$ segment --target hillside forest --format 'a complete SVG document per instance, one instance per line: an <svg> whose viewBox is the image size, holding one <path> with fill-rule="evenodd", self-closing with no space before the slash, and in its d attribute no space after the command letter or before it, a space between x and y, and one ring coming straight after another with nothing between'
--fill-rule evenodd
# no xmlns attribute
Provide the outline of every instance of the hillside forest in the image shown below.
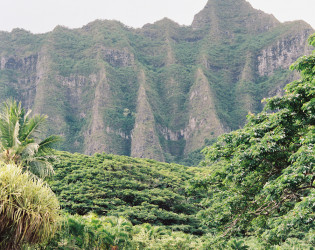
<svg viewBox="0 0 315 250"><path fill-rule="evenodd" d="M20 29L0 33L0 249L9 250L74 250L78 249L97 250L149 250L268 249L273 250L300 249L313 250L315 246L315 36L314 29L302 22L280 23L272 16L254 9L244 0L209 0L205 8L196 15L191 26L181 26L167 19L136 29L129 28L115 21L97 21L75 30L59 27L46 34L35 35ZM232 13L231 6L237 11Z"/></svg>
<svg viewBox="0 0 315 250"><path fill-rule="evenodd" d="M314 195L315 179L314 166L315 112L315 50L312 55L302 57L290 68L300 72L301 78L287 85L283 96L277 96L264 100L266 104L263 111L257 114L249 114L244 128L220 136L214 144L203 149L205 160L197 167L187 167L175 164L162 163L152 160L96 153L92 156L56 151L51 148L52 144L61 139L53 135L39 142L35 135L46 116L31 116L15 101L9 101L3 104L0 117L1 147L0 186L1 190L0 231L0 245L2 249L99 249L312 249L315 243L314 221L315 217ZM315 47L315 34L309 38L309 43ZM50 164L53 156L53 170ZM51 171L37 171L44 168Z"/></svg>

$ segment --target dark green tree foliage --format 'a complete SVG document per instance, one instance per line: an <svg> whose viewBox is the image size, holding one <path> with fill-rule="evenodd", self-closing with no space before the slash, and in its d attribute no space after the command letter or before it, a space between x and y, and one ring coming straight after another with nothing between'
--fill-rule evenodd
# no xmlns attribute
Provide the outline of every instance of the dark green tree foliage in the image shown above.
<svg viewBox="0 0 315 250"><path fill-rule="evenodd" d="M199 201L191 197L187 197L187 193L185 189L187 181L194 177L196 172L202 171L196 168L190 168L174 164L161 163L151 160L130 158L130 157L99 154L92 156L62 152L57 154L60 160L54 167L56 173L52 178L49 185L59 198L61 206L66 211L75 214L84 215L92 211L99 215L116 216L123 216L129 219L133 224L150 223L156 225L165 225L174 230L177 230L194 233L202 233L202 227L199 227L199 221L194 217L198 210L196 205Z"/></svg>
<svg viewBox="0 0 315 250"><path fill-rule="evenodd" d="M289 237L307 241L311 244L315 244L315 164L314 144L315 140L315 52L310 56L300 58L291 68L301 72L301 79L286 85L284 97L274 97L266 100L265 110L257 115L249 114L246 126L242 129L221 136L215 144L204 149L205 159L204 163L210 168L210 175L194 182L195 191L199 189L208 191L208 198L203 200L202 204L205 208L200 213L206 225L214 232L226 237L233 236L257 235L273 245L286 241ZM309 38L309 43L315 47L315 34Z"/></svg>

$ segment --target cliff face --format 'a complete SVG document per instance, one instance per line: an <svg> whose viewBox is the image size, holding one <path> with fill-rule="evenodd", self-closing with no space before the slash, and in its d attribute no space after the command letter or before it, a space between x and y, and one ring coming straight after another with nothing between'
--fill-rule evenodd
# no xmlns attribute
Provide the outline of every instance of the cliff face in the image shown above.
<svg viewBox="0 0 315 250"><path fill-rule="evenodd" d="M181 26L168 19L146 25L141 29L130 29L116 21L96 21L78 29L71 30L64 27L57 27L50 33L39 35L34 35L23 30L16 29L11 32L0 32L0 102L11 96L21 101L28 108L33 109L35 113L44 113L50 115L45 133L62 134L65 139L61 149L89 154L100 152L129 155L167 161L181 158L204 145L223 133L241 127L248 111L255 112L260 111L262 107L260 101L264 97L281 93L283 86L296 77L287 69L298 57L309 52L306 42L308 36L315 31L307 24L303 22L280 23L272 16L254 9L244 0L209 0L204 9L196 15L191 27Z"/></svg>
<svg viewBox="0 0 315 250"><path fill-rule="evenodd" d="M165 160L161 146L159 141L159 137L156 128L156 124L152 109L147 96L145 88L146 84L146 77L144 71L141 70L139 78L140 86L138 92L137 105L135 121L131 136L132 140L131 145L131 157L147 158L156 159L160 161L164 161Z"/></svg>
<svg viewBox="0 0 315 250"><path fill-rule="evenodd" d="M256 59L257 61L257 72L259 76L269 76L273 74L277 69L281 68L285 69L290 67L290 66L297 58L308 50L306 41L307 41L309 34L308 30L304 30L305 24L302 22L297 22L295 23L297 30L293 34L293 32L289 35L290 39L286 36L279 39L268 46L260 50ZM301 31L297 28L301 26Z"/></svg>

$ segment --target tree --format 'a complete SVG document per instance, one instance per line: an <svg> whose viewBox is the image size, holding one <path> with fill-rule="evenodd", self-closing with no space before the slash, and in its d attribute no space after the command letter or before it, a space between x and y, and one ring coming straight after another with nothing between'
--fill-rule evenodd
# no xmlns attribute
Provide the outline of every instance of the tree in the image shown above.
<svg viewBox="0 0 315 250"><path fill-rule="evenodd" d="M50 159L54 158L52 154L51 145L61 140L59 136L52 135L37 143L37 136L42 126L47 118L45 115L36 115L30 118L31 110L27 112L21 106L21 104L13 100L8 100L2 104L0 112L0 159L7 163L14 163L22 166L34 174L43 177L54 172L51 164Z"/></svg>
<svg viewBox="0 0 315 250"><path fill-rule="evenodd" d="M51 240L48 244L44 244L45 248L52 249L56 249L62 246L62 249L132 249L127 247L132 242L133 226L129 221L121 217L99 217L95 214L91 214L83 216L67 214L63 216L63 222L61 228Z"/></svg>
<svg viewBox="0 0 315 250"><path fill-rule="evenodd" d="M55 195L47 185L40 179L36 178L28 172L23 173L22 168L13 164L6 164L0 161L0 249L20 249L23 244L33 244L45 241L56 232L59 216L59 204Z"/></svg>
<svg viewBox="0 0 315 250"><path fill-rule="evenodd" d="M303 239L308 235L314 235L315 207L315 155L314 151L315 137L315 51L309 56L301 57L291 68L301 72L301 79L288 84L282 97L275 97L265 100L266 104L264 111L256 115L249 114L244 128L221 136L214 145L203 150L206 159L204 163L209 169L210 175L194 181L194 189L208 190L207 198L203 200L202 204L204 208L200 215L211 230L226 238L232 236L258 235L270 243L276 244L290 237ZM309 43L315 47L315 34L309 38Z"/></svg>

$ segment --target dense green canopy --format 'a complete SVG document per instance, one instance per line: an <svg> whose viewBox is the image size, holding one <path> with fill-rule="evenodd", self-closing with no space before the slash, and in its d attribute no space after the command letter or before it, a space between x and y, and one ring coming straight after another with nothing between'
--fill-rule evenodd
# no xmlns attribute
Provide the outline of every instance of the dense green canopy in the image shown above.
<svg viewBox="0 0 315 250"><path fill-rule="evenodd" d="M187 182L203 170L198 168L181 166L176 164L170 164L162 163L152 160L102 154L96 154L93 156L87 156L79 154L72 154L65 152L58 152L57 155L60 161L54 165L55 174L49 182L52 189L60 199L61 207L66 211L72 214L76 213L80 215L85 215L91 211L99 215L116 216L123 216L128 219L134 224L149 223L153 225L164 225L175 231L182 231L197 234L203 234L203 227L200 227L200 222L195 216L199 209L197 205L200 200L196 197L188 197L186 190Z"/></svg>

